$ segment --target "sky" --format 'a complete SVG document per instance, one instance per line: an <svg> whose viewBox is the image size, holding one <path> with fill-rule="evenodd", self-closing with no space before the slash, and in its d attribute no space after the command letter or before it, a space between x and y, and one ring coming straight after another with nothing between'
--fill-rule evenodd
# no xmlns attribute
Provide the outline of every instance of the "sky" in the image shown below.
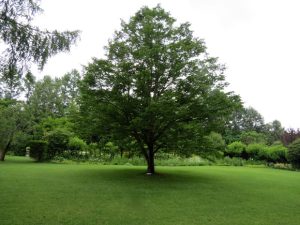
<svg viewBox="0 0 300 225"><path fill-rule="evenodd" d="M60 53L49 60L42 72L36 72L38 78L48 75L59 77L74 69L82 70L82 66L87 65L93 57L100 58L104 56L104 49L115 30L119 30L121 19L126 21L143 6L155 7L158 3L175 18L178 23L190 22L195 37L204 39L209 55L219 58L219 62L226 65L226 81L230 84L228 89L240 95L246 107L250 106L256 109L264 118L266 123L278 119L285 128L300 128L300 105L298 105L298 99L300 79L299 69L300 63L300 32L299 28L300 16L300 1L296 0L172 0L111 0L107 1L95 0L41 0L41 6L45 11L36 17L34 24L46 29L69 30L81 30L81 40L73 47L69 53Z"/></svg>

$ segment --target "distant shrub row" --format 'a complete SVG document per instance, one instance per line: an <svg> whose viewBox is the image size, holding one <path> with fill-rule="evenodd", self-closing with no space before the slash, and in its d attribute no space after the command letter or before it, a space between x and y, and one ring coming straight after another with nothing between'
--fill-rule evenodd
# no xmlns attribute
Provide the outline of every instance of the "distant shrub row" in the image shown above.
<svg viewBox="0 0 300 225"><path fill-rule="evenodd" d="M232 143L228 145L225 151L224 155L232 158L235 157L240 157L247 160L249 159L258 160L262 160L271 163L290 163L296 168L300 168L300 139L297 139L287 147L286 147L281 144L275 144L271 146L266 145L261 143L254 143L247 145L241 142L237 141Z"/></svg>
<svg viewBox="0 0 300 225"><path fill-rule="evenodd" d="M287 155L288 149L284 146L282 144L278 144L270 146L266 146L265 144L257 143L246 145L241 142L233 142L227 146L227 148L225 152L225 156L234 157L240 157L244 159L264 160L264 161L276 163L285 163L289 160L287 160Z"/></svg>
<svg viewBox="0 0 300 225"><path fill-rule="evenodd" d="M56 155L66 155L75 157L85 151L88 145L81 139L77 137L70 137L65 131L61 130L56 130L47 135L46 140L32 140L27 143L30 148L30 157L34 158L37 161L44 161L53 159Z"/></svg>

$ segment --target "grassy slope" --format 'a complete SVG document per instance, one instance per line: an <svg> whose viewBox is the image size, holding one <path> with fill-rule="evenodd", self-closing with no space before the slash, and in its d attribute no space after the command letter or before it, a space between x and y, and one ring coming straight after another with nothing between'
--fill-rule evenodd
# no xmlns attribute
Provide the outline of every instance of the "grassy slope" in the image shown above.
<svg viewBox="0 0 300 225"><path fill-rule="evenodd" d="M227 167L158 167L160 175L151 177L144 175L144 167L85 165L41 164L12 159L0 165L0 225L9 225L29 224L34 225L49 224L53 225L64 224L77 225L102 224L129 225L140 224L155 224L164 225L173 224L240 225L299 225L300 217L300 173L263 168Z"/></svg>

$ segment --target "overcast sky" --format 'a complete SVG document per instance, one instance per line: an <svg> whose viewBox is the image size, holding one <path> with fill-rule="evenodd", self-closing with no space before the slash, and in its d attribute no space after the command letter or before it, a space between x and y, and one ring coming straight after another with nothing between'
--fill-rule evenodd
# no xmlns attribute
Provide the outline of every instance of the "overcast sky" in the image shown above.
<svg viewBox="0 0 300 225"><path fill-rule="evenodd" d="M300 76L299 72L300 60L300 32L299 28L300 18L300 1L296 0L183 0L179 1L169 0L111 0L107 1L93 0L42 0L42 6L44 13L36 17L35 24L48 29L69 30L77 29L81 30L81 40L76 46L72 47L71 52L60 54L50 59L44 69L38 76L40 79L43 75L60 76L74 68L81 70L82 66L90 62L92 57L101 58L104 53L103 47L112 36L114 31L120 29L120 19L127 21L139 8L146 5L152 7L160 3L163 8L171 13L179 23L190 22L194 31L195 36L205 40L210 55L218 57L220 62L226 65L226 79L230 84L229 89L240 95L246 106L252 106L264 116L266 123L278 118L285 127L300 128L300 106L298 101Z"/></svg>

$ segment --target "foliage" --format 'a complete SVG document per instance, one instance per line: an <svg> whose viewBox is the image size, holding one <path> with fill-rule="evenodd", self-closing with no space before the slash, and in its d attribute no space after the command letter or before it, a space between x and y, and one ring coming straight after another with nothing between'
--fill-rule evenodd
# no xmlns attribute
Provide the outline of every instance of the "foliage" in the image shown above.
<svg viewBox="0 0 300 225"><path fill-rule="evenodd" d="M16 131L20 131L24 130L27 125L28 121L27 115L24 110L23 107L24 106L22 102L18 102L14 100L10 100L0 99L0 161L3 161L8 150L9 150L14 138L14 135L18 132Z"/></svg>
<svg viewBox="0 0 300 225"><path fill-rule="evenodd" d="M45 138L47 140L48 144L47 159L52 159L55 155L59 155L63 153L64 150L67 150L69 141L71 134L67 130L61 129L56 129L50 132L49 132Z"/></svg>
<svg viewBox="0 0 300 225"><path fill-rule="evenodd" d="M104 151L109 154L110 154L110 157L111 159L115 157L114 156L118 153L119 149L119 147L112 142L107 142L104 147Z"/></svg>
<svg viewBox="0 0 300 225"><path fill-rule="evenodd" d="M266 145L261 143L251 143L253 144L249 144L246 148L246 153L248 154L249 158L254 159L259 159L259 153L263 151L266 147Z"/></svg>
<svg viewBox="0 0 300 225"><path fill-rule="evenodd" d="M237 141L235 142L234 142L228 145L227 146L225 153L227 155L231 157L241 157L245 151L246 147L246 145L241 142Z"/></svg>
<svg viewBox="0 0 300 225"><path fill-rule="evenodd" d="M43 30L31 24L31 22L36 14L40 13L42 10L39 5L39 0L2 0L0 3L0 38L2 43L5 43L0 62L0 69L2 76L15 76L15 74L20 74L30 66L30 62L34 62L42 69L49 57L50 57L62 51L69 51L71 46L78 38L79 31L65 31L63 32Z"/></svg>
<svg viewBox="0 0 300 225"><path fill-rule="evenodd" d="M263 117L262 116L257 110L252 107L247 107L249 108L242 108L241 110L235 111L232 115L232 120L230 121L230 125L233 130L240 131L253 131L260 132L264 130L264 126L265 126Z"/></svg>
<svg viewBox="0 0 300 225"><path fill-rule="evenodd" d="M10 146L9 149L9 151L13 153L14 155L21 156L25 156L26 152L26 148L28 145L28 143L31 139L32 141L32 136L27 133L28 132L17 131L14 135Z"/></svg>
<svg viewBox="0 0 300 225"><path fill-rule="evenodd" d="M69 139L68 146L68 150L77 152L87 150L87 146L86 142L78 137L74 136L76 137L72 137Z"/></svg>
<svg viewBox="0 0 300 225"><path fill-rule="evenodd" d="M296 168L300 168L300 138L299 138L294 141L288 146L288 150L287 157L289 162Z"/></svg>
<svg viewBox="0 0 300 225"><path fill-rule="evenodd" d="M84 81L81 88L82 94L82 111L85 115L90 114L93 122L97 121L98 134L108 134L119 140L124 137L135 140L148 163L148 173L154 173L154 154L161 149L168 150L178 150L174 146L180 145L183 150L185 144L190 147L192 136L186 137L186 129L196 128L199 133L208 133L214 128L223 124L236 106L240 104L239 97L231 93L224 92L225 85L223 72L224 67L217 63L217 59L211 57L207 54L205 45L203 41L194 37L188 23L177 25L172 17L159 6L153 8L143 7L126 23L122 21L121 30L117 31L107 47L106 59L96 59L86 67ZM186 138L177 138L182 136Z"/></svg>
<svg viewBox="0 0 300 225"><path fill-rule="evenodd" d="M267 142L270 146L271 145L275 142L280 140L284 132L284 129L281 124L280 121L276 120L275 120L271 123L266 124L264 133L265 133L267 138Z"/></svg>
<svg viewBox="0 0 300 225"><path fill-rule="evenodd" d="M45 160L49 157L47 156L48 154L47 152L48 148L48 143L46 141L40 140L32 140L28 142L28 146L30 147L30 157L35 159L36 161L40 162Z"/></svg>
<svg viewBox="0 0 300 225"><path fill-rule="evenodd" d="M252 131L259 133L264 132L265 128L264 120L262 116L258 111L251 107L248 108L242 107L232 113L229 120L227 122L224 137L226 141L226 143L230 143L235 141L239 141L241 133L244 132L254 132Z"/></svg>
<svg viewBox="0 0 300 225"><path fill-rule="evenodd" d="M76 103L79 93L78 89L78 85L80 78L79 74L75 69L71 72L66 74L62 77L53 79L49 76L45 76L42 80L35 82L34 90L28 100L28 106L32 116L36 122L39 122L43 119L49 117L62 117L66 116L70 114L73 108L70 107L76 107Z"/></svg>
<svg viewBox="0 0 300 225"><path fill-rule="evenodd" d="M242 132L240 136L240 138L241 142L242 142L247 145L254 143L266 143L266 136L262 133L258 133L255 131L249 131L247 132Z"/></svg>
<svg viewBox="0 0 300 225"><path fill-rule="evenodd" d="M273 145L269 147L270 156L269 156L272 162L285 163L287 162L287 148L281 144L279 145Z"/></svg>
<svg viewBox="0 0 300 225"><path fill-rule="evenodd" d="M284 145L287 146L293 142L297 139L300 138L300 129L295 130L295 129L290 128L286 130L285 130L281 136L281 140Z"/></svg>
<svg viewBox="0 0 300 225"><path fill-rule="evenodd" d="M259 159L262 160L266 160L264 161L275 163L275 162L284 163L286 162L287 148L281 144L279 145L267 146L261 150L258 154Z"/></svg>
<svg viewBox="0 0 300 225"><path fill-rule="evenodd" d="M221 134L219 134L215 132L210 132L210 134L204 137L204 145L203 147L207 149L208 154L212 155L216 155L218 156L222 155L225 150L226 146L225 142Z"/></svg>

